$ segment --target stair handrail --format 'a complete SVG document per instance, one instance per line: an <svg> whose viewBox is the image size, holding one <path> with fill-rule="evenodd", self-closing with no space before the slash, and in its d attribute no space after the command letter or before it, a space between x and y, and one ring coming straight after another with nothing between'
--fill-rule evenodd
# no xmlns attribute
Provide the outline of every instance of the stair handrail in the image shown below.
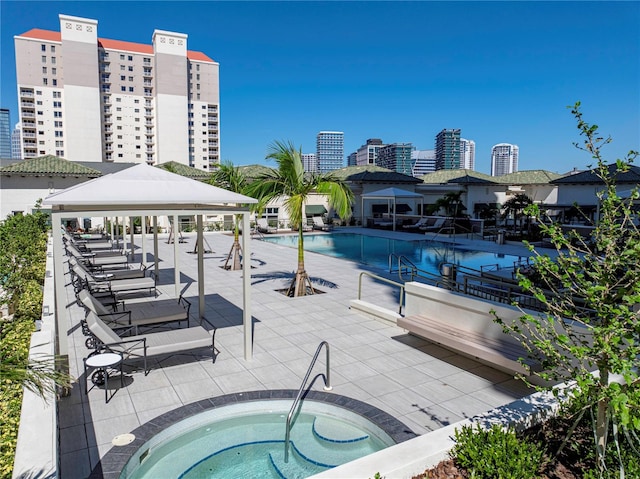
<svg viewBox="0 0 640 479"><path fill-rule="evenodd" d="M325 384L324 389L326 391L332 390L330 378L330 348L327 341L322 341L319 345L311 362L287 417L286 424L284 458L284 462L288 464L291 422L296 407L301 399L302 393L321 350L324 345L326 348L326 373L323 379Z"/></svg>

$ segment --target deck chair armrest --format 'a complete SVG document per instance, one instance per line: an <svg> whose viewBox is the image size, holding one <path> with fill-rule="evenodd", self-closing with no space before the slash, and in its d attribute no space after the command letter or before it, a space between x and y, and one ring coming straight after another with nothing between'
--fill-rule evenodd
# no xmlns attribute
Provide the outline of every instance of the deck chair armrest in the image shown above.
<svg viewBox="0 0 640 479"><path fill-rule="evenodd" d="M132 339L128 340L124 338L122 341L111 343L102 343L102 347L109 349L111 349L111 347L118 346L124 347L125 351L128 351L132 349L137 345L141 344L146 352L146 337L142 337L144 338Z"/></svg>
<svg viewBox="0 0 640 479"><path fill-rule="evenodd" d="M180 296L178 300L178 303L182 305L186 310L188 319L190 312L191 302L190 302L181 295Z"/></svg>

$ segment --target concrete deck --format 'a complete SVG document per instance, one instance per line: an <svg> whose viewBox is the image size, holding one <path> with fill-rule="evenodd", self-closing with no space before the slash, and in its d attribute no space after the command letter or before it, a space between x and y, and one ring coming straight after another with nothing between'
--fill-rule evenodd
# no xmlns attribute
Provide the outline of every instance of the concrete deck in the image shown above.
<svg viewBox="0 0 640 479"><path fill-rule="evenodd" d="M349 301L357 298L359 272L369 269L361 264L306 252L306 269L324 294L299 298L288 298L275 291L285 287L296 265L296 250L253 239L251 243L252 279L252 310L255 324L253 360L246 362L243 356L242 295L241 271L225 271L221 267L232 242L231 235L206 232L205 237L213 252L205 255L206 319L217 328L216 346L219 351L215 362L204 352L153 358L149 361L150 373L145 377L142 371L142 361L124 364L125 386L120 390L118 379L111 383L117 389L109 403L105 404L104 390L96 387L85 396L82 360L89 353L79 323L85 312L75 302L72 289L68 287L68 319L71 374L78 379L70 396L59 400L60 479L85 478L110 448L114 437L133 430L159 415L202 399L239 392L275 389L298 389L318 344L325 339L331 345L332 393L350 397L378 407L404 423L417 434L423 434L513 401L531 393L523 384L503 373L408 334L396 325L362 316L349 308ZM196 234L185 234L186 242L179 245L183 295L192 301L191 325L197 324L197 258L193 253ZM160 299L174 298L173 271L173 245L166 244L166 235L160 239ZM365 279L363 299L391 309L397 309L398 289ZM466 247L508 254L528 254L524 247L456 238L456 242ZM359 232L397 238L420 239L416 234L354 228ZM324 362L321 354L317 370L322 372ZM150 237L147 251L153 251Z"/></svg>

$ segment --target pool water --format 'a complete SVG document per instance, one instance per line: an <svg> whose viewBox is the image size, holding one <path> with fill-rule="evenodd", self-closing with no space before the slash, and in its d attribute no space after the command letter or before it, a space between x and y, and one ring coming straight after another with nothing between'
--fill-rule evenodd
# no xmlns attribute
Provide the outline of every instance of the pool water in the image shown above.
<svg viewBox="0 0 640 479"><path fill-rule="evenodd" d="M335 233L331 234L311 234L304 237L304 250L359 262L364 264L382 269L389 269L389 255L404 256L421 270L436 274L440 274L442 263L451 263L478 270L483 266L496 265L500 268L511 267L521 259L517 256L500 254L469 250L446 243L429 240L406 241L351 233ZM280 236L265 236L264 241L291 247L297 247L298 235L284 235Z"/></svg>
<svg viewBox="0 0 640 479"><path fill-rule="evenodd" d="M385 448L395 443L385 432L361 416L336 406L306 400L291 429L291 444L288 463L284 461L284 442L286 419L291 402L278 400L220 407L194 416L170 427L143 445L128 463L121 475L121 479L163 478L196 479L232 478L281 479L305 478Z"/></svg>

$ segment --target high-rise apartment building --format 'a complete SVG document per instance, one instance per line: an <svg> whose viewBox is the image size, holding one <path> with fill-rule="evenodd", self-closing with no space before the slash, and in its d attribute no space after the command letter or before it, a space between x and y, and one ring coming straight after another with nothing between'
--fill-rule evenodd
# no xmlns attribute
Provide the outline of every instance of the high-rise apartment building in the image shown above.
<svg viewBox="0 0 640 479"><path fill-rule="evenodd" d="M413 147L411 143L392 143L394 144L385 145L380 148L378 152L378 156L376 161L376 165L382 167L392 170L396 172L411 176L413 163L412 160L412 153Z"/></svg>
<svg viewBox="0 0 640 479"><path fill-rule="evenodd" d="M347 157L347 166L356 166L357 164L357 152L351 152Z"/></svg>
<svg viewBox="0 0 640 479"><path fill-rule="evenodd" d="M18 122L12 131L11 136L11 158L15 160L22 160L21 141L21 137L22 131L21 124L22 123Z"/></svg>
<svg viewBox="0 0 640 479"><path fill-rule="evenodd" d="M460 159L460 129L444 129L437 134L435 141L436 170L451 169L459 169L461 164Z"/></svg>
<svg viewBox="0 0 640 479"><path fill-rule="evenodd" d="M473 140L469 140L462 138L460 140L460 169L475 170L475 143Z"/></svg>
<svg viewBox="0 0 640 479"><path fill-rule="evenodd" d="M357 150L356 155L356 163L358 166L367 165L376 165L379 151L384 145L381 139L374 138L367 140L365 145L363 145Z"/></svg>
<svg viewBox="0 0 640 479"><path fill-rule="evenodd" d="M4 159L8 159L12 157L11 150L11 132L10 109L0 108L0 158Z"/></svg>
<svg viewBox="0 0 640 479"><path fill-rule="evenodd" d="M321 173L326 173L344 167L344 133L336 131L322 131L317 134L317 149L316 153L317 157L318 171Z"/></svg>
<svg viewBox="0 0 640 479"><path fill-rule="evenodd" d="M175 161L205 170L219 163L219 64L201 52L187 50L187 34L155 30L150 45L97 37L97 20L60 15L60 32L34 29L15 37L16 69L22 129L22 158L29 158L46 154L53 154L75 161L145 162L152 164Z"/></svg>
<svg viewBox="0 0 640 479"><path fill-rule="evenodd" d="M303 165L304 171L309 172L317 172L318 170L317 157L315 153L303 153L301 158Z"/></svg>
<svg viewBox="0 0 640 479"><path fill-rule="evenodd" d="M427 174L435 171L435 150L420 150L414 149L411 154L412 162L412 176L419 178Z"/></svg>
<svg viewBox="0 0 640 479"><path fill-rule="evenodd" d="M519 150L518 146L506 143L501 143L493 146L491 152L491 176L499 176L516 172L518 171L518 162Z"/></svg>

